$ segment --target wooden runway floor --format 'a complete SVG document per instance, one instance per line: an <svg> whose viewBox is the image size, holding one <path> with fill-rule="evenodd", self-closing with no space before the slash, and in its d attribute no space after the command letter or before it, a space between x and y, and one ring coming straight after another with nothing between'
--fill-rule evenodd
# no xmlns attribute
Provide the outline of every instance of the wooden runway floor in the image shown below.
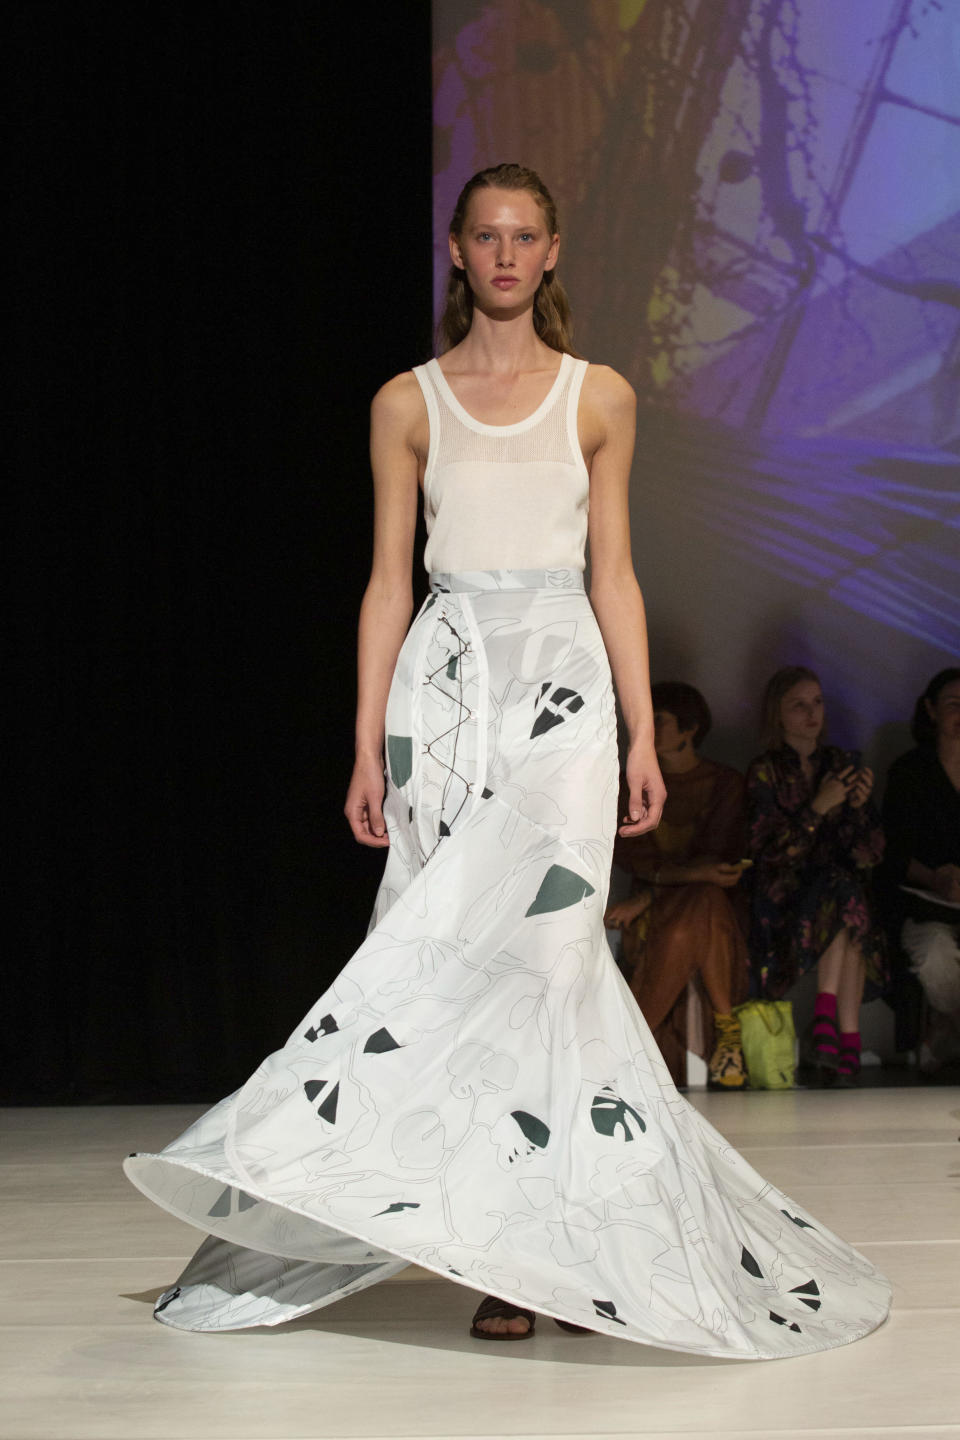
<svg viewBox="0 0 960 1440"><path fill-rule="evenodd" d="M894 1314L884 1328L862 1342L825 1354L776 1362L746 1363L694 1358L605 1338L570 1337L541 1317L535 1339L519 1345L480 1345L466 1335L474 1294L411 1268L384 1284L286 1327L209 1336L178 1333L152 1322L151 1305L198 1243L199 1234L150 1205L123 1179L119 1160L130 1150L159 1148L182 1130L198 1110L184 1106L11 1109L0 1113L0 1435L5 1440L304 1440L316 1437L525 1437L649 1437L775 1437L779 1440L927 1440L960 1433L960 1088L928 1088L690 1097L762 1173L873 1259L895 1284Z"/></svg>

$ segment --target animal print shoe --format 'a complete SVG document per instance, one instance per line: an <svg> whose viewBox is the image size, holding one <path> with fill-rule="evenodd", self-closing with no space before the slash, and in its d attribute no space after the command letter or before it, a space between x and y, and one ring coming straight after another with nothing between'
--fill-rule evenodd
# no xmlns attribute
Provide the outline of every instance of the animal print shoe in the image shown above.
<svg viewBox="0 0 960 1440"><path fill-rule="evenodd" d="M708 1088L727 1090L742 1089L747 1086L748 1081L742 1046L741 1028L738 1019L731 1014L714 1013L716 1045L708 1065Z"/></svg>

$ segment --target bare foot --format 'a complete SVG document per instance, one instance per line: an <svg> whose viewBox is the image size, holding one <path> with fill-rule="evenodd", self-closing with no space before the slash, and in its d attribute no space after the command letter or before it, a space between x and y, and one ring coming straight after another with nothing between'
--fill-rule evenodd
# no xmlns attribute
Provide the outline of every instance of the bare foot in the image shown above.
<svg viewBox="0 0 960 1440"><path fill-rule="evenodd" d="M501 1317L493 1317L476 1322L476 1329L491 1334L511 1333L521 1335L527 1334L530 1329L530 1323L525 1317L519 1316L512 1319L505 1319Z"/></svg>
<svg viewBox="0 0 960 1440"><path fill-rule="evenodd" d="M476 1338L487 1338L501 1340L518 1340L533 1334L536 1314L526 1308L494 1296L487 1295L483 1298L473 1317L470 1333Z"/></svg>

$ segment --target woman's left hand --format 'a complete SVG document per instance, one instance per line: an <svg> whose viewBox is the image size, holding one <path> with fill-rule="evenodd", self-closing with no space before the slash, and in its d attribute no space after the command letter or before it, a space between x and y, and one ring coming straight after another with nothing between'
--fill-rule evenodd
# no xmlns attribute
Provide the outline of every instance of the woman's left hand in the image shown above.
<svg viewBox="0 0 960 1440"><path fill-rule="evenodd" d="M626 777L629 797L628 814L624 816L618 832L622 837L631 837L655 830L659 824L667 792L661 775L654 748L652 744L632 747L627 756Z"/></svg>
<svg viewBox="0 0 960 1440"><path fill-rule="evenodd" d="M862 808L869 798L872 792L874 783L874 774L870 768L865 767L857 772L852 786L848 794L848 803L854 808Z"/></svg>

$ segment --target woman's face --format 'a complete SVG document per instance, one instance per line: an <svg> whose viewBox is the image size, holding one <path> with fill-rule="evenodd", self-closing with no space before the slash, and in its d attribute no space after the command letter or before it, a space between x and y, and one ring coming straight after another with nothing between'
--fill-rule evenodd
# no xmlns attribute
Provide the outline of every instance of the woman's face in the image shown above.
<svg viewBox="0 0 960 1440"><path fill-rule="evenodd" d="M960 741L960 681L953 681L944 686L940 691L935 702L925 701L927 710L935 725L938 741Z"/></svg>
<svg viewBox="0 0 960 1440"><path fill-rule="evenodd" d="M662 757L693 748L693 737L695 733L695 727L686 730L682 730L676 716L667 710L658 709L654 713L655 738L654 742L656 753Z"/></svg>
<svg viewBox="0 0 960 1440"><path fill-rule="evenodd" d="M530 191L480 187L469 198L462 235L451 235L449 242L452 262L464 270L476 303L486 313L509 316L530 306L546 270L552 269L556 263L560 237L549 233L544 212Z"/></svg>
<svg viewBox="0 0 960 1440"><path fill-rule="evenodd" d="M780 708L780 720L785 740L789 743L798 742L808 744L817 740L823 728L824 720L824 704L820 684L813 680L803 680L796 683L782 698Z"/></svg>

